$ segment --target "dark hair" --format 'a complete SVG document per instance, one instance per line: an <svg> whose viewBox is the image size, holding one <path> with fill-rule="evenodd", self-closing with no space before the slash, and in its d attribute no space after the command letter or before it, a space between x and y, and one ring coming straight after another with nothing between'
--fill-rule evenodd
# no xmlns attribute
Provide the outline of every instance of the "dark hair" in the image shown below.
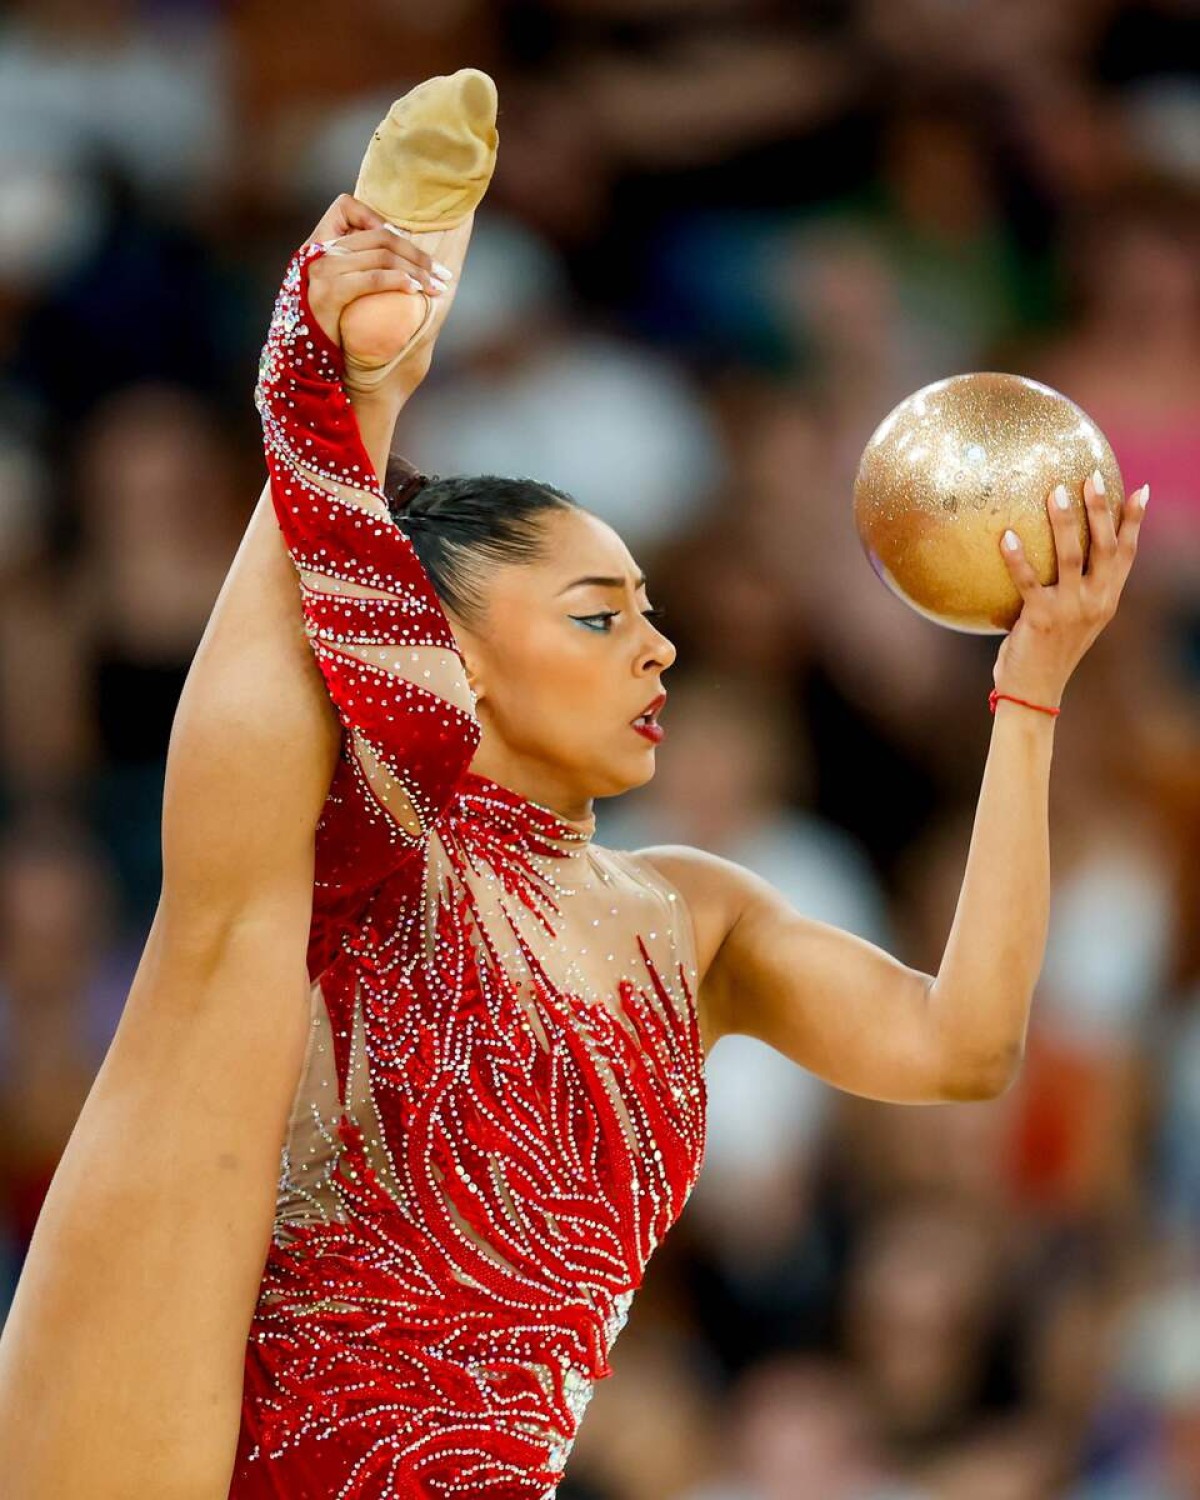
<svg viewBox="0 0 1200 1500"><path fill-rule="evenodd" d="M410 539L441 601L451 613L470 625L479 621L485 612L484 585L488 563L527 562L544 555L546 538L541 522L546 513L580 508L573 498L553 486L526 478L508 478L491 475L446 477L414 475L402 461L389 462L384 489L392 517Z"/></svg>

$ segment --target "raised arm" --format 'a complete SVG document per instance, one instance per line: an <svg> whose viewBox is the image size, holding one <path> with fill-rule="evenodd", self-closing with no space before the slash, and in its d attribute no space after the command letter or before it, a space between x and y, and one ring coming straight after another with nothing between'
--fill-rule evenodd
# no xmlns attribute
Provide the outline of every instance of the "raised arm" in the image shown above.
<svg viewBox="0 0 1200 1500"><path fill-rule="evenodd" d="M316 837L314 929L346 919L361 896L422 844L473 756L480 734L464 665L447 617L409 540L392 521L345 385L343 352L315 317L309 299L309 270L326 249L309 243L293 257L277 301L261 363L256 399L262 418L272 501L282 536L298 576L305 631L343 730L342 750Z"/></svg>
<svg viewBox="0 0 1200 1500"><path fill-rule="evenodd" d="M938 975L916 971L865 940L800 914L763 880L731 862L687 848L662 847L641 854L679 886L695 916L702 957L701 1011L710 1041L727 1031L755 1035L837 1087L884 1101L918 1103L994 1097L1008 1087L1022 1058L1032 998L1042 963L1049 913L1048 788L1055 718L1003 697L999 700L960 896ZM994 678L999 692L1055 709L1072 670L1114 612L1135 554L1144 490L1127 499L1118 538L1102 497L1090 480L1085 490L1092 538L1090 569L1082 573L1074 511L1051 506L1059 560L1058 583L1041 587L1019 548L1005 555L1025 601L1021 617L1001 647Z"/></svg>

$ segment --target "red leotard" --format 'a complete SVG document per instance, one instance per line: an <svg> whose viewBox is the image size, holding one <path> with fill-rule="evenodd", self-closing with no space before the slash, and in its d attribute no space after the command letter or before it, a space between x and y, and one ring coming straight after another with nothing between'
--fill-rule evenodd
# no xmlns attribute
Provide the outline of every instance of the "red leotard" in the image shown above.
<svg viewBox="0 0 1200 1500"><path fill-rule="evenodd" d="M305 626L343 728L342 752L319 827L310 953L311 1033L282 1160L275 1227L247 1349L243 1417L231 1497L344 1500L408 1497L538 1500L553 1496L579 1422L652 1253L685 1204L703 1159L705 1099L693 932L681 896L642 860L593 844L594 816L574 822L468 768L480 735L461 657L442 607L408 539L390 518L341 380L342 355L313 319L306 298L310 245L293 258L276 305L257 384L275 512L299 576Z"/></svg>

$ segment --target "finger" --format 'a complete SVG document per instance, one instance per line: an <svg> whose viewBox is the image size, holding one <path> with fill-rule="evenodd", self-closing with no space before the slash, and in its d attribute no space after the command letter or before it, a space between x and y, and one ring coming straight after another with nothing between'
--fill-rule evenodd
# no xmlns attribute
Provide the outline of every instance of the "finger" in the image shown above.
<svg viewBox="0 0 1200 1500"><path fill-rule="evenodd" d="M432 296L441 296L444 289L441 283L412 267L401 257L387 247L354 251L346 248L344 242L336 247L336 262L319 272L314 268L312 275L332 286L336 283L338 297L345 299L347 295L345 282L347 277L366 271L378 269L396 270L406 274L409 282L408 290L415 292L427 292ZM316 266L322 265L319 259Z"/></svg>
<svg viewBox="0 0 1200 1500"><path fill-rule="evenodd" d="M405 238L391 231L387 225L363 231L352 231L338 238L339 250L384 250L397 257L400 262L411 268L412 274L420 279L423 285L431 290L444 291L453 273L441 274L432 258Z"/></svg>
<svg viewBox="0 0 1200 1500"><path fill-rule="evenodd" d="M376 267L346 274L338 279L339 299L346 304L361 296L384 291L411 293L426 291L409 272L397 268Z"/></svg>
<svg viewBox="0 0 1200 1500"><path fill-rule="evenodd" d="M1083 556L1079 533L1079 513L1064 485L1058 484L1047 501L1053 530L1057 557L1057 580L1059 584L1077 585L1081 577Z"/></svg>
<svg viewBox="0 0 1200 1500"><path fill-rule="evenodd" d="M1111 566L1117 551L1117 537L1107 499L1104 479L1098 468L1084 485L1084 493L1090 535L1087 573L1091 577L1104 574Z"/></svg>
<svg viewBox="0 0 1200 1500"><path fill-rule="evenodd" d="M454 279L454 271L443 265L417 246L414 241L392 224L383 220L377 228L349 234L345 237L348 242L360 243L364 247L379 245L387 245L397 249L414 267L445 283Z"/></svg>
<svg viewBox="0 0 1200 1500"><path fill-rule="evenodd" d="M453 281L455 273L452 269L437 261L423 251L400 229L386 221L382 227L402 244L413 259L444 281Z"/></svg>
<svg viewBox="0 0 1200 1500"><path fill-rule="evenodd" d="M338 233L350 230L366 230L377 229L385 222L383 218L366 204L347 193L342 193L335 202L334 209L345 228Z"/></svg>
<svg viewBox="0 0 1200 1500"><path fill-rule="evenodd" d="M1041 595L1043 591L1043 587L1027 557L1020 539L1016 532L1010 529L1005 531L1001 539L1001 549L1004 560L1010 574L1023 599L1027 602Z"/></svg>
<svg viewBox="0 0 1200 1500"><path fill-rule="evenodd" d="M1127 496L1121 514L1117 545L1119 577L1123 583L1128 574L1137 550L1141 525L1148 502L1150 485L1146 483L1138 490Z"/></svg>
<svg viewBox="0 0 1200 1500"><path fill-rule="evenodd" d="M329 206L306 243L325 242L334 237L341 236L351 229L376 227L383 222L382 218L366 205L348 194L342 194Z"/></svg>

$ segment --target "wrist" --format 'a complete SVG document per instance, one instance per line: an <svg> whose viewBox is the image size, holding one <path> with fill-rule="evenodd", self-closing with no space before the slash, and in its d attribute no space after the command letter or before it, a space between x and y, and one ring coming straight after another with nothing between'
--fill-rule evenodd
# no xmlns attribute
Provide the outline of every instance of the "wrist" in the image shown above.
<svg viewBox="0 0 1200 1500"><path fill-rule="evenodd" d="M1040 697L1028 696L1024 693L1009 693L1006 689L994 688L989 696L989 709L994 717L1016 715L1018 719L1031 724L1037 722L1053 727L1061 712L1059 704L1051 700L1052 695L1047 694Z"/></svg>
<svg viewBox="0 0 1200 1500"><path fill-rule="evenodd" d="M1062 701L1065 684L1048 679L1038 679L1026 676L1018 677L1002 677L994 680L994 690L998 693L1008 695L1049 708L1060 708Z"/></svg>

